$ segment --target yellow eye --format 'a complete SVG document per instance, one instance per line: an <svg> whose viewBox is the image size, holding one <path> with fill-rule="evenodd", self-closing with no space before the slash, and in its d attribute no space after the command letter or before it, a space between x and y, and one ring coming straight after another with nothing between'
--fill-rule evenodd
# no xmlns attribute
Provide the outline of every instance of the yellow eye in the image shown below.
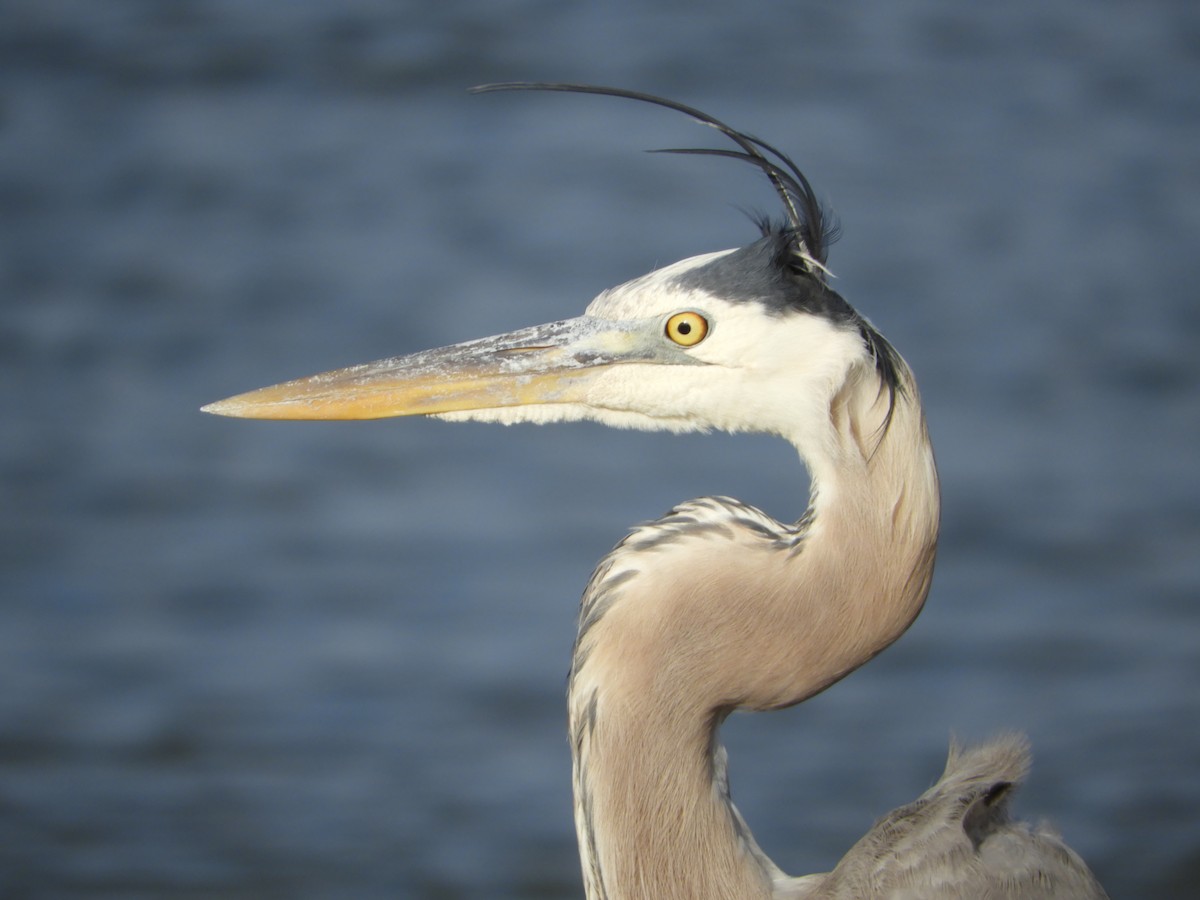
<svg viewBox="0 0 1200 900"><path fill-rule="evenodd" d="M691 347L701 342L707 336L709 329L709 323L700 313L690 311L673 314L666 322L665 331L667 337L674 342L685 347Z"/></svg>

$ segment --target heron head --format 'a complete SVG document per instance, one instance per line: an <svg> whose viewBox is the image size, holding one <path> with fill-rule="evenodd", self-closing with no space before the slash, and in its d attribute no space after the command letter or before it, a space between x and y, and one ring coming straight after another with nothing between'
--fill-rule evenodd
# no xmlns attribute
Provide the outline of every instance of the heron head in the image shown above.
<svg viewBox="0 0 1200 900"><path fill-rule="evenodd" d="M894 386L896 361L889 345L801 258L787 229L768 229L760 239L743 248L688 258L601 293L580 317L293 380L210 404L205 411L222 415L270 419L362 419L412 415L509 423L591 419L615 426L655 430L761 431L792 437L810 415L828 414L828 401L854 371L869 369Z"/></svg>
<svg viewBox="0 0 1200 900"><path fill-rule="evenodd" d="M559 90L617 96L671 108L721 132L737 146L736 150L699 149L666 151L730 157L756 166L767 176L783 204L783 223L760 222L761 238L743 248L686 259L601 293L581 317L294 380L210 404L205 411L230 416L288 419L351 419L420 415L505 422L593 419L617 426L648 429L754 431L782 434L796 442L828 416L833 396L854 373L875 373L890 402L895 398L902 364L892 347L829 285L825 261L835 229L804 175L784 153L697 110L659 97L615 88L552 84L489 85L477 90L514 89Z"/></svg>

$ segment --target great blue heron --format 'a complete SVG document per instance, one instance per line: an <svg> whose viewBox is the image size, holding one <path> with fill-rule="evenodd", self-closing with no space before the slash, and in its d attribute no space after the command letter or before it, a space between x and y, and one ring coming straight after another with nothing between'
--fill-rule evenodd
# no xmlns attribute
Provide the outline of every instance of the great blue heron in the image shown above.
<svg viewBox="0 0 1200 900"><path fill-rule="evenodd" d="M769 145L690 107L642 93L581 85L513 84L481 88L561 90L605 94L654 103L686 114L731 138L737 149L673 150L733 157L761 168L784 203L784 221L761 223L761 237L743 248L686 259L599 294L581 317L291 381L205 406L221 415L278 419L355 419L418 414L506 423L584 420L647 430L765 432L793 443L811 474L811 503L796 524L784 524L736 500L713 496L681 504L656 522L637 527L601 561L583 595L568 691L576 825L587 897L616 898L1104 898L1104 891L1079 857L1053 833L1010 820L1008 798L1030 764L1025 739L1010 735L963 752L953 746L942 778L921 797L881 818L830 873L788 878L762 852L730 799L718 727L733 709L772 710L798 703L830 686L897 640L920 611L930 585L940 520L938 479L917 387L908 365L878 331L829 286L825 266L830 226L808 182L792 161Z"/></svg>

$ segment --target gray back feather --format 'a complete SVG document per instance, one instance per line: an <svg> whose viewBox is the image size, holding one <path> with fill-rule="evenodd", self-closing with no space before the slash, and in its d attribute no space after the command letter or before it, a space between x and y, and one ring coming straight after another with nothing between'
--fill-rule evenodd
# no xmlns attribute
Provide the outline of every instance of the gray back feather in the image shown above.
<svg viewBox="0 0 1200 900"><path fill-rule="evenodd" d="M886 814L844 857L835 870L819 881L803 879L789 895L830 900L861 900L867 898L902 900L1104 900L1107 896L1080 858L1064 844L1053 830L1012 821L1009 810L1010 796L1029 771L1030 753L1025 736L1007 735L965 751L952 744L944 774L936 784L915 801Z"/></svg>

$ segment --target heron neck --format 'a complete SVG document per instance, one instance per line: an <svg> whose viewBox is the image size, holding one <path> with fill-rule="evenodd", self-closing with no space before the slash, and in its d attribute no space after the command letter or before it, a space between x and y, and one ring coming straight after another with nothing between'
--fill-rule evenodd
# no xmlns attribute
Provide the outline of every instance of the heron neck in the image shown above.
<svg viewBox="0 0 1200 900"><path fill-rule="evenodd" d="M774 709L797 703L829 686L885 648L907 628L923 604L932 571L938 520L937 478L914 385L899 396L886 433L880 432L878 395L853 384L833 401L824 455L800 446L813 477L812 507L799 526L785 526L731 500L697 500L632 533L602 562L585 593L569 691L577 827L588 900L664 897L768 897L785 878L760 850L729 799L717 729L733 708Z"/></svg>

